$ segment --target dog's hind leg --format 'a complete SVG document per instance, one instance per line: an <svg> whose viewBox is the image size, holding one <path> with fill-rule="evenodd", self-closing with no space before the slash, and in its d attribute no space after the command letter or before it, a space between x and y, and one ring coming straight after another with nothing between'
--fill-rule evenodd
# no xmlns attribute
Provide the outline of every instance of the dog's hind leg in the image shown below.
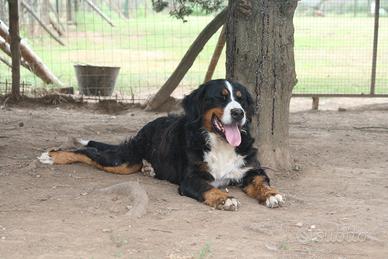
<svg viewBox="0 0 388 259"><path fill-rule="evenodd" d="M110 150L118 148L118 145L108 144L91 140L78 139L77 141L82 145L86 147L91 147L95 148L100 151Z"/></svg>
<svg viewBox="0 0 388 259"><path fill-rule="evenodd" d="M133 159L133 161L127 161L121 158L122 157L121 150L119 146L114 146L114 149L108 149L101 151L93 147L87 147L79 149L73 151L57 150L50 151L42 154L39 159L42 163L51 164L69 164L78 162L87 164L93 166L110 173L121 174L130 174L134 173L139 172L142 166L142 161L138 159Z"/></svg>

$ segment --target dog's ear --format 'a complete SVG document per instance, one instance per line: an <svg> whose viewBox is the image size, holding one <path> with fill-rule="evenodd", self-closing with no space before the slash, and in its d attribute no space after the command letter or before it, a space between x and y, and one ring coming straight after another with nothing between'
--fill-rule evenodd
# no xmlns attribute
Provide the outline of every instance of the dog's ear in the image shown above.
<svg viewBox="0 0 388 259"><path fill-rule="evenodd" d="M205 86L201 85L200 87L190 93L189 95L185 96L182 102L182 105L186 114L190 121L196 121L202 116L203 112L203 99Z"/></svg>

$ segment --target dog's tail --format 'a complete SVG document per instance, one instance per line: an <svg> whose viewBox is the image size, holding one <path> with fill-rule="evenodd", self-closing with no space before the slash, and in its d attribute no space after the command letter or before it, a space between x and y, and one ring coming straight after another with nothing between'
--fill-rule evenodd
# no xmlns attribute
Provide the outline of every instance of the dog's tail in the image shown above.
<svg viewBox="0 0 388 259"><path fill-rule="evenodd" d="M124 174L129 174L137 172L142 168L142 160L144 156L143 146L139 143L139 139L135 137L124 142L118 145L113 145L95 141L81 139L77 141L80 147L69 149L58 149L43 153L38 159L43 163L48 164L67 164L79 162L91 165L111 173Z"/></svg>

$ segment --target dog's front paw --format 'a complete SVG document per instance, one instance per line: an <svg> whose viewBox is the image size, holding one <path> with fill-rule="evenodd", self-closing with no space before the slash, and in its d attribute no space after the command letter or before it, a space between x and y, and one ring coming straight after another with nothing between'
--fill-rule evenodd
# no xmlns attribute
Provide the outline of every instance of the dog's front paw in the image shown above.
<svg viewBox="0 0 388 259"><path fill-rule="evenodd" d="M54 160L53 159L49 154L49 152L45 152L40 155L42 156L37 157L40 162L44 164L50 164L50 165L54 164Z"/></svg>
<svg viewBox="0 0 388 259"><path fill-rule="evenodd" d="M235 198L231 197L228 197L227 199L219 204L218 204L216 208L220 210L231 211L237 211L240 206L240 202Z"/></svg>
<svg viewBox="0 0 388 259"><path fill-rule="evenodd" d="M228 193L222 191L216 188L212 188L212 189L208 191L203 194L204 199L204 203L210 206L220 210L231 211L237 211L240 205L240 202L235 198L229 196Z"/></svg>
<svg viewBox="0 0 388 259"><path fill-rule="evenodd" d="M156 175L154 170L152 166L148 161L143 159L143 164L141 170L142 173L147 176L154 177L156 176L154 175Z"/></svg>
<svg viewBox="0 0 388 259"><path fill-rule="evenodd" d="M265 203L268 208L276 208L282 206L285 202L282 196L283 195L277 194L273 195L272 195L267 198Z"/></svg>

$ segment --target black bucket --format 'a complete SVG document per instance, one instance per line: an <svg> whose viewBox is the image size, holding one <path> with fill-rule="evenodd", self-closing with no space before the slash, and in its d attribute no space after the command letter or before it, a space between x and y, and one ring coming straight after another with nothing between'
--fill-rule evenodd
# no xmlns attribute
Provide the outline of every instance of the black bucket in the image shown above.
<svg viewBox="0 0 388 259"><path fill-rule="evenodd" d="M113 92L120 67L95 66L89 65L74 65L75 70L79 88L80 94L88 96L111 96Z"/></svg>

